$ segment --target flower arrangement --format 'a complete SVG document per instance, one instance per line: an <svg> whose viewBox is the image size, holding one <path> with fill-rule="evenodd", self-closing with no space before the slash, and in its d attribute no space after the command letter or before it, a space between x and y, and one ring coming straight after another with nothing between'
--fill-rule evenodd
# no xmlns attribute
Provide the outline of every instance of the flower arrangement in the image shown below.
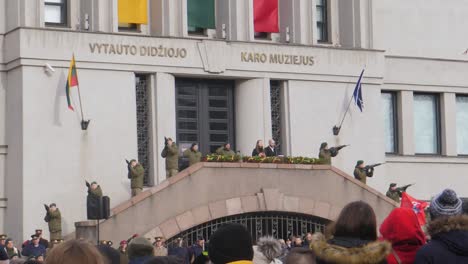
<svg viewBox="0 0 468 264"><path fill-rule="evenodd" d="M303 164L307 165L318 164L324 164L323 160L317 158L301 157L266 157L256 156L252 157L248 156L242 157L239 155L235 155L233 156L229 155L227 156L214 154L210 154L203 158L202 161L207 162L234 162L257 163L280 164Z"/></svg>
<svg viewBox="0 0 468 264"><path fill-rule="evenodd" d="M240 162L241 160L241 156L239 155L225 155L212 154L205 156L202 160L202 161L207 162Z"/></svg>

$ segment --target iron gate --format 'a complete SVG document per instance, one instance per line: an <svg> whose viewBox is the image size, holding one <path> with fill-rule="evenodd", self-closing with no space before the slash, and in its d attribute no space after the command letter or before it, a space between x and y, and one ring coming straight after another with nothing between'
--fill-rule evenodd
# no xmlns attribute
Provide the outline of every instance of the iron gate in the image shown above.
<svg viewBox="0 0 468 264"><path fill-rule="evenodd" d="M286 239L292 236L300 236L304 237L308 232L323 232L325 227L330 221L319 217L302 214L279 212L258 212L225 217L210 221L187 230L167 240L167 246L174 246L176 238L182 238L190 245L196 242L197 238L201 236L208 241L211 235L222 225L228 223L239 223L245 226L249 231L253 239L254 243L262 236L269 235L279 239Z"/></svg>

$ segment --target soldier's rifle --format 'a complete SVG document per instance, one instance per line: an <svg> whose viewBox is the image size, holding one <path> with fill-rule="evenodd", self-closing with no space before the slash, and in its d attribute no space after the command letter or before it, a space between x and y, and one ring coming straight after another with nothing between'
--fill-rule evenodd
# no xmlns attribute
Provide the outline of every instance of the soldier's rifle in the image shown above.
<svg viewBox="0 0 468 264"><path fill-rule="evenodd" d="M399 192L406 192L407 188L408 188L416 184L414 183L406 185L399 187L398 187L395 189Z"/></svg>
<svg viewBox="0 0 468 264"><path fill-rule="evenodd" d="M367 171L375 168L376 167L380 166L386 163L375 163L377 164L367 165L365 168L366 172Z"/></svg>
<svg viewBox="0 0 468 264"><path fill-rule="evenodd" d="M329 149L331 154L333 157L337 156L339 151L344 148L349 146L351 145L341 145L333 147L332 147Z"/></svg>

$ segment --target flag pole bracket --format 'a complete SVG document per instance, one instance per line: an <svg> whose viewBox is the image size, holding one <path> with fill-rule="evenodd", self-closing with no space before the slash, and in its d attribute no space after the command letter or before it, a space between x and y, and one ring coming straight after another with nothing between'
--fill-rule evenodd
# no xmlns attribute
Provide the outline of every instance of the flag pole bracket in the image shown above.
<svg viewBox="0 0 468 264"><path fill-rule="evenodd" d="M336 126L334 126L332 130L333 130L333 134L334 136L338 136L340 132L341 128L341 125L340 127Z"/></svg>
<svg viewBox="0 0 468 264"><path fill-rule="evenodd" d="M84 131L88 129L88 126L91 120L82 120L81 123L81 129Z"/></svg>

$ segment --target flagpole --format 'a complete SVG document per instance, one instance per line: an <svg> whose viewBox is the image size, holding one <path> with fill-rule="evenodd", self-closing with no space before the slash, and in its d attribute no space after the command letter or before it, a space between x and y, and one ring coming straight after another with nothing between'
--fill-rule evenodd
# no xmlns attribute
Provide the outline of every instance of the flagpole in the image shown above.
<svg viewBox="0 0 468 264"><path fill-rule="evenodd" d="M354 91L353 94L352 94L346 111L341 121L339 126L334 126L332 130L333 130L333 134L336 136L340 134L339 133L349 110L353 100L354 96ZM361 73L358 82L362 81L361 80L365 69L365 65L364 68Z"/></svg>
<svg viewBox="0 0 468 264"><path fill-rule="evenodd" d="M80 90L79 85L78 83L77 87L79 98L80 106L82 121L84 121L84 117L82 103Z"/></svg>

